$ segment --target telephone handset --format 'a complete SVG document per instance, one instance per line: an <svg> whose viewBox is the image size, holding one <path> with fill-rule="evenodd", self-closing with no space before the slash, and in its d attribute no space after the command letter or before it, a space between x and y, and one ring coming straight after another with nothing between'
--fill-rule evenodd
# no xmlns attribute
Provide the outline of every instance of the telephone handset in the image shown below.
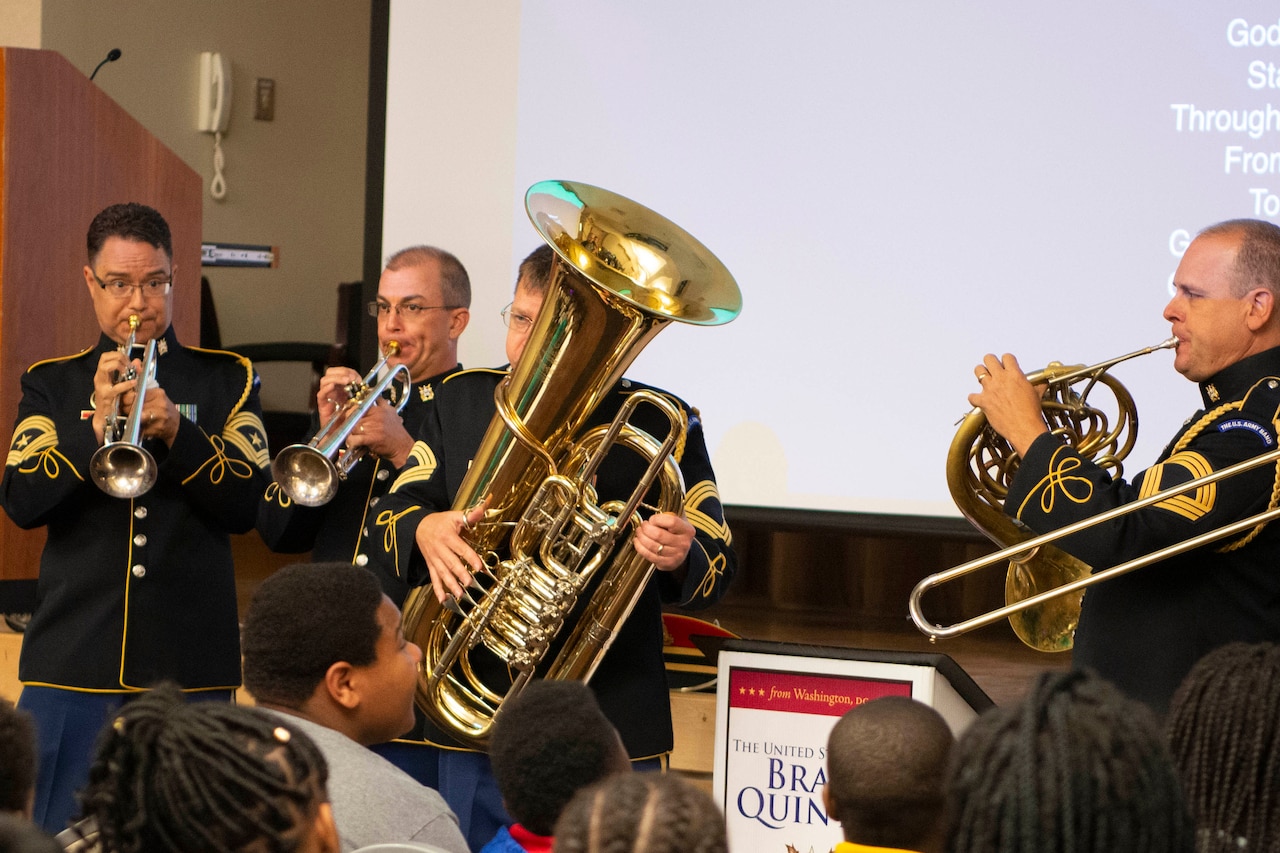
<svg viewBox="0 0 1280 853"><path fill-rule="evenodd" d="M227 128L231 104L231 74L230 63L218 52L203 52L200 56L200 83L198 103L197 129L202 132L223 133Z"/></svg>

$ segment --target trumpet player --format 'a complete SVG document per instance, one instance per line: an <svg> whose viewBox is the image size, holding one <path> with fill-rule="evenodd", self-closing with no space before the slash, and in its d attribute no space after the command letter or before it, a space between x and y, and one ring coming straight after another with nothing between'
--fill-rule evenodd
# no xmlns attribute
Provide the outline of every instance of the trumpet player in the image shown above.
<svg viewBox="0 0 1280 853"><path fill-rule="evenodd" d="M83 278L102 334L96 346L71 356L37 363L22 376L22 397L1 488L4 510L22 528L46 527L48 535L39 570L39 597L22 645L18 672L24 687L18 704L35 717L40 752L35 817L49 832L65 829L74 807L73 793L85 783L94 742L101 725L122 705L159 681L173 681L194 698L229 700L240 681L237 603L229 533L244 533L253 527L255 501L265 487L268 456L258 400L257 379L249 361L233 353L190 349L180 344L170 324L175 276L170 229L159 211L131 202L104 208L89 225ZM98 487L89 474L90 461L105 439L109 413L128 418L140 404L140 443L156 463L157 477L150 489L134 498L113 497ZM136 354L119 352L135 325L134 343L156 342L155 386L142 391L142 379L119 380Z"/></svg>
<svg viewBox="0 0 1280 853"><path fill-rule="evenodd" d="M391 255L380 277L377 299L367 309L376 320L380 350L394 341L399 350L387 359L388 368L401 364L407 367L412 385L402 412L385 400L370 408L346 438L347 453L362 447L367 456L355 465L330 502L318 507L298 506L273 482L259 501L258 529L267 545L274 551L289 553L311 552L314 561L339 561L367 565L369 535L377 505L393 483L396 470L406 463L427 404L434 396L436 384L446 375L461 368L457 358L457 342L468 324L471 295L469 276L460 261L451 253L431 246L412 246ZM320 381L313 433L332 420L349 402L348 386L361 384L363 376L346 366L329 368ZM386 592L398 603L402 602L408 587L385 577Z"/></svg>
<svg viewBox="0 0 1280 853"><path fill-rule="evenodd" d="M1280 227L1262 220L1232 220L1208 227L1189 245L1173 277L1174 293L1163 313L1177 341L1174 368L1198 386L1203 407L1186 420L1155 464L1127 481L1115 479L1048 432L1037 395L1013 355L987 355L974 371L981 388L968 398L1023 458L1005 502L1005 511L1038 533L1045 533L1276 449L1280 424ZM1176 688L1198 658L1226 642L1280 641L1280 524L1272 522L1092 586L1086 592L1075 638L1073 666L1093 668L1131 696L1164 713ZM1231 478L1185 492L1063 539L1060 546L1098 571L1274 508L1280 495L1280 465L1264 465Z"/></svg>

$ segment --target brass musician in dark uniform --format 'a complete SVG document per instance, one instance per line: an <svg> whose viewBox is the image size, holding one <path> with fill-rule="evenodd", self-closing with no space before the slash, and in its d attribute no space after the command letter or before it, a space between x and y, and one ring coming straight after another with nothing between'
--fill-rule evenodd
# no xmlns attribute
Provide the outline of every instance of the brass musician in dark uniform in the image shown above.
<svg viewBox="0 0 1280 853"><path fill-rule="evenodd" d="M253 365L234 353L184 348L170 326L174 274L170 229L158 211L133 203L110 206L94 218L87 235L88 261L82 272L102 333L97 345L78 354L35 364L22 376L22 397L2 484L4 510L21 528L47 527L48 539L41 559L37 603L24 638L18 674L24 685L19 704L35 716L40 744L35 818L50 831L63 830L74 809L74 792L85 782L94 741L104 721L124 702L163 679L175 682L193 697L230 699L240 680L237 603L229 533L247 532L254 525L256 501L265 487L268 456ZM111 413L123 419L132 414L142 392L139 443L155 461L156 480L149 490L132 498L114 497L99 488L90 472L91 459L104 442ZM130 335L130 317L136 317L135 343L155 341L154 378L121 379L130 363L140 368L136 354L120 352Z"/></svg>
<svg viewBox="0 0 1280 853"><path fill-rule="evenodd" d="M662 604L691 609L708 608L724 595L737 567L698 413L676 398L663 394L687 414L688 426L676 456L687 491L683 511L647 514L630 545L656 568L589 682L605 713L618 730L634 766L642 770L662 767L673 743L670 702L663 659ZM436 596L461 595L481 559L459 534L483 515L483 507L473 510L470 518L450 507L495 411L494 390L507 371L481 369L456 372L441 383L412 455L375 519L372 567L416 585L431 582ZM438 789L455 812L473 850L486 843L507 818L485 754L462 746L428 723L427 740L440 746ZM514 302L502 313L508 326L507 355L513 366L520 360L549 285L553 257L549 245L539 247L521 264ZM642 479L645 465L639 456L619 449L607 455L594 482L601 503L628 495ZM588 425L608 423L630 395L646 387L625 378L606 392L588 419ZM657 436L666 430L662 419L643 405L634 412L633 423ZM591 593L585 591L547 657L553 658L586 607Z"/></svg>
<svg viewBox="0 0 1280 853"><path fill-rule="evenodd" d="M268 486L258 505L258 530L271 550L286 553L312 552L312 560L368 564L368 543L377 506L394 481L396 471L408 460L415 436L440 379L459 368L456 343L468 324L471 292L468 274L455 255L431 246L413 246L391 255L380 278L377 300L367 306L377 321L379 345L384 350L394 340L399 351L386 359L388 368L403 364L407 368L412 385L401 413L386 400L369 409L345 441L348 449L363 448L367 456L353 466L331 501L315 508L297 505L274 482ZM349 400L347 386L363 379L351 368L337 367L327 370L319 385L313 435ZM382 576L385 591L398 604L402 603L409 587L393 577Z"/></svg>
<svg viewBox="0 0 1280 853"><path fill-rule="evenodd" d="M968 398L1022 457L1004 509L1035 532L1048 532L1185 483L1275 449L1280 427L1280 226L1257 220L1232 220L1204 229L1188 247L1173 277L1174 293L1163 312L1177 341L1174 369L1197 384L1204 407L1189 418L1156 462L1129 482L1117 479L1048 432L1037 395L1013 357L988 355L974 370L983 389ZM1280 641L1280 525L1272 522L1091 586L1086 592L1075 637L1073 666L1092 668L1131 695L1161 712L1195 662L1214 648L1233 641ZM1271 464L1176 495L1063 539L1060 546L1098 571L1253 516L1280 503L1280 466Z"/></svg>

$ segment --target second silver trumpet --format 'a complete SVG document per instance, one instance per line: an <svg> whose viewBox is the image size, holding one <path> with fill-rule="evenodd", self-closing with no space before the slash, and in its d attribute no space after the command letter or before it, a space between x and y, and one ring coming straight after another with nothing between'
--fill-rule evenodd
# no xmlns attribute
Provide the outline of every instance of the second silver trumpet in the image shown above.
<svg viewBox="0 0 1280 853"><path fill-rule="evenodd" d="M377 380L391 358L399 353L400 345L395 341L389 341L380 360L359 383L353 382L346 386L349 399L316 434L309 443L291 445L281 450L272 462L273 479L291 500L303 506L319 506L331 501L349 470L365 455L365 448L359 447L343 451L346 440L359 421L399 377L403 387L395 398L396 412L402 411L408 400L411 387L410 372L404 364L397 365Z"/></svg>

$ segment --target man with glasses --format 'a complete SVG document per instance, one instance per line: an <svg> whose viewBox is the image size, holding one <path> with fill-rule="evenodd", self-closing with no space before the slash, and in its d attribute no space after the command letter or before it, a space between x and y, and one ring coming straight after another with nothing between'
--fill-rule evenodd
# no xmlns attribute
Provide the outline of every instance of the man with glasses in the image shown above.
<svg viewBox="0 0 1280 853"><path fill-rule="evenodd" d="M18 671L24 687L18 704L35 717L40 748L35 819L52 833L64 829L75 808L74 792L84 784L98 731L123 703L160 681L174 681L193 698L229 701L240 682L237 602L229 534L252 529L256 502L267 482L268 453L259 408L257 378L249 361L233 353L190 349L179 343L170 324L175 273L169 226L155 209L133 203L110 206L94 217L87 234L88 262L82 272L102 335L96 347L72 356L36 363L22 377L22 398L0 490L5 511L22 528L46 527L48 535L40 566L38 602L24 637ZM110 436L107 416L129 417L142 394L139 383L145 383L138 442L156 461L157 477L152 488L135 498L112 497L97 486L90 474L90 459ZM142 368L136 354L121 351L135 325L135 345L156 341L153 378L123 379L127 367Z"/></svg>
<svg viewBox="0 0 1280 853"><path fill-rule="evenodd" d="M380 350L395 340L400 351L388 360L388 366L406 365L412 382L408 401L401 412L385 398L367 411L345 441L348 451L363 446L367 455L353 467L332 501L318 507L297 506L272 482L259 502L258 529L270 549L288 554L311 551L313 562L341 561L367 566L369 538L379 502L394 480L395 473L407 460L427 403L434 397L436 384L446 375L461 368L457 358L457 341L468 324L471 295L468 273L455 256L432 246L413 246L391 255L380 278L377 299L367 307L376 320ZM363 375L348 367L328 368L319 385L313 434L349 401L348 384L362 382ZM402 603L409 587L397 578L383 577L384 589L397 604ZM391 386L398 392L402 383Z"/></svg>
<svg viewBox="0 0 1280 853"><path fill-rule="evenodd" d="M695 610L711 606L723 596L737 566L697 411L666 394L688 415L688 430L677 459L687 492L682 513L640 511L645 516L630 545L656 569L589 682L604 712L618 730L636 769L660 769L673 745L671 711L663 655L662 604ZM481 518L484 506L465 513L449 509L495 412L494 390L507 370L469 370L453 374L441 383L412 452L371 528L371 568L415 585L432 583L436 597L460 599L482 565L480 557L462 537L467 527ZM438 788L453 809L473 850L487 843L502 825L510 825L485 754L461 746L442 731L428 730L427 739L440 746ZM514 301L501 313L507 325L506 352L513 369L520 360L552 279L553 252L543 244L520 265ZM593 481L600 503L626 498L641 480L647 463L639 455L623 450L609 453ZM606 392L587 420L587 426L609 423L630 395L645 386L625 378ZM595 588L584 591L543 661L548 663L572 632ZM650 406L640 405L631 422L654 435L665 436L670 424Z"/></svg>

